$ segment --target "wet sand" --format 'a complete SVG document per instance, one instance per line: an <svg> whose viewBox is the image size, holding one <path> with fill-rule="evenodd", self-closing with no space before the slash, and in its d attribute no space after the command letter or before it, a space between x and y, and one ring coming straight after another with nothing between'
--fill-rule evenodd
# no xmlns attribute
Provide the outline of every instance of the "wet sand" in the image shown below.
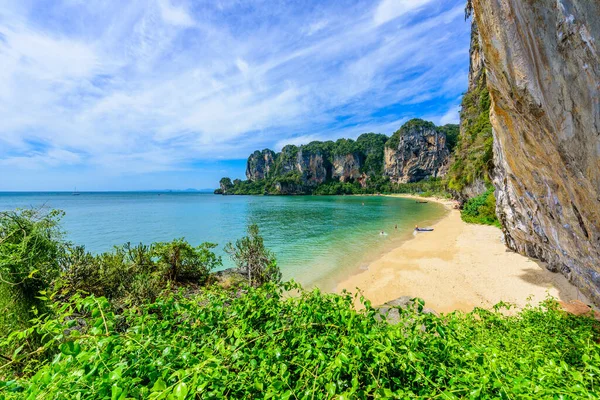
<svg viewBox="0 0 600 400"><path fill-rule="evenodd" d="M564 302L579 300L587 304L591 303L561 274L553 273L544 268L543 263L518 254L508 249L503 243L501 230L495 227L463 223L460 217L460 211L454 209L452 201L428 198L424 200L442 202L449 210L447 216L432 226L434 232L418 232L414 237L370 264L367 269L349 277L338 284L336 291L348 290L354 293L358 287L373 305L379 305L402 296L411 296L423 298L429 308L445 313L456 310L471 311L475 306L488 308L501 301L511 303L522 309L527 303L538 303L550 295Z"/></svg>

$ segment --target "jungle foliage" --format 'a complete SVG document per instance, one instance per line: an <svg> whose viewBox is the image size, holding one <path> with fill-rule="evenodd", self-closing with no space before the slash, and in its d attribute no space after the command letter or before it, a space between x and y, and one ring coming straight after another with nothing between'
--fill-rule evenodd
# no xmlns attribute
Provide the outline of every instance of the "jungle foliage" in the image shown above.
<svg viewBox="0 0 600 400"><path fill-rule="evenodd" d="M464 204L461 216L464 222L496 226L501 227L500 223L496 215L496 200L494 194L494 188L490 186L485 192L480 195L470 199Z"/></svg>
<svg viewBox="0 0 600 400"><path fill-rule="evenodd" d="M242 294L212 286L192 297L172 293L140 308L116 314L105 298L72 296L67 303L50 303L48 313L35 318L31 329L14 332L0 342L0 350L26 343L34 332L44 338L43 344L32 351L15 351L6 356L9 360L1 367L0 395L7 399L61 398L84 399L192 399L203 398L344 399L359 398L406 399L511 398L528 399L551 398L596 398L600 377L600 352L598 322L590 318L567 315L551 300L511 316L502 313L502 304L494 311L478 309L466 314L457 312L439 317L418 312L424 303L417 299L418 309L401 310L400 322L393 326L363 299L364 310L356 311L353 296L306 291L291 282L282 285L266 284L259 288L247 287ZM291 289L298 295L287 295Z"/></svg>
<svg viewBox="0 0 600 400"><path fill-rule="evenodd" d="M462 103L461 120L462 131L458 138L454 154L454 161L447 176L449 189L456 192L460 192L467 186L480 178L490 185L493 168L493 142L492 127L489 116L491 102L486 83L486 75L484 71L481 76L475 88L464 95Z"/></svg>
<svg viewBox="0 0 600 400"><path fill-rule="evenodd" d="M0 399L157 399L242 398L306 399L431 398L596 398L600 380L600 324L591 317L566 314L553 299L517 313L506 313L507 304L500 304L492 310L476 309L470 313L457 312L440 316L423 312L424 301L413 298L413 307L399 310L400 320L393 324L366 300L349 294L325 294L317 290L307 291L293 282L280 283L274 257L265 247L256 227L250 226L248 236L227 247L240 267L251 265L252 284L225 288L207 279L207 274L220 260L210 251L211 245L193 247L181 239L149 246L126 245L98 257L62 240L58 223L61 213L21 212L1 220L3 276L16 278L14 289L25 289L26 278L37 277L40 293L25 326L14 326L0 338ZM127 294L137 286L130 282L155 278L164 290L132 298ZM22 229L41 239L32 243ZM23 259L24 248L34 250L31 257ZM134 300L123 306L123 297Z"/></svg>

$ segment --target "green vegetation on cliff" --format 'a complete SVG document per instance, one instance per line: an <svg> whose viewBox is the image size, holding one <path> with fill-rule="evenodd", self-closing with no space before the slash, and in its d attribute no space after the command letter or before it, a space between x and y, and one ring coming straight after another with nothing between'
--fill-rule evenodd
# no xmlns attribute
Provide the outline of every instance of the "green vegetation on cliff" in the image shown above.
<svg viewBox="0 0 600 400"><path fill-rule="evenodd" d="M461 115L461 132L458 138L454 154L454 161L448 174L448 188L460 193L466 186L480 179L490 184L493 167L493 142L492 127L489 116L491 100L486 84L486 76L483 72L474 90L468 92L463 96Z"/></svg>
<svg viewBox="0 0 600 400"><path fill-rule="evenodd" d="M501 227L496 215L496 201L493 187L491 187L480 195L470 199L464 204L461 214L463 221L470 223L474 223Z"/></svg>
<svg viewBox="0 0 600 400"><path fill-rule="evenodd" d="M459 125L453 124L446 124L446 125L438 127L440 131L446 134L446 144L450 152L452 153L457 145L460 134L460 130Z"/></svg>
<svg viewBox="0 0 600 400"><path fill-rule="evenodd" d="M431 130L436 129L436 125L429 121L422 120L422 119L415 118L410 120L403 124L401 128L394 132L390 138L386 143L386 147L394 149L398 147L400 140L401 136L415 130Z"/></svg>
<svg viewBox="0 0 600 400"><path fill-rule="evenodd" d="M356 142L361 153L365 157L360 171L371 177L378 177L382 176L384 167L384 148L385 144L388 140L387 136L383 134L370 133L366 133L359 136Z"/></svg>

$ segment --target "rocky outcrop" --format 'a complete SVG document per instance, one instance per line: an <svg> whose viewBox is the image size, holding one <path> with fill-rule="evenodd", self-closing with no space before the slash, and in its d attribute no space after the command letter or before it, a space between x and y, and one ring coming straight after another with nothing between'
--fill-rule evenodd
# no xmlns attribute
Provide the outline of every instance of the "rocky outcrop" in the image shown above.
<svg viewBox="0 0 600 400"><path fill-rule="evenodd" d="M485 69L485 60L478 31L477 22L472 20L468 90L461 102L459 137L453 154L453 158L447 179L449 189L461 204L486 192L491 183L493 168L493 137L492 128L489 116L490 108L490 102Z"/></svg>
<svg viewBox="0 0 600 400"><path fill-rule="evenodd" d="M265 179L269 175L273 168L275 163L276 153L269 149L264 149L262 152L257 150L252 154L248 157L247 163L246 174L247 179L251 181L255 181Z"/></svg>
<svg viewBox="0 0 600 400"><path fill-rule="evenodd" d="M391 182L396 183L415 182L426 178L442 176L447 170L449 151L446 145L446 132L458 132L458 125L447 125L443 127L436 127L433 123L420 120L411 120L390 138L383 134L367 133L360 135L356 141L349 139L322 142L316 141L300 146L286 145L279 154L267 149L254 152L248 159L246 174L249 181L234 183L233 187L217 193L242 194L338 194L353 193L360 188L375 192L390 190ZM456 133L450 133L451 137L456 138ZM383 179L386 175L390 180Z"/></svg>
<svg viewBox="0 0 600 400"><path fill-rule="evenodd" d="M497 213L503 225L507 243L513 249L547 262L549 269L561 272L598 304L600 299L600 3L596 0L555 0L536 1L510 0L472 0L484 54L489 88L492 100L491 119L494 130L494 182L497 199Z"/></svg>
<svg viewBox="0 0 600 400"><path fill-rule="evenodd" d="M478 29L476 19L472 19L471 36L469 56L470 63L469 64L468 92L472 91L476 89L481 79L485 74L485 70L484 55L481 48L481 40Z"/></svg>
<svg viewBox="0 0 600 400"><path fill-rule="evenodd" d="M376 318L380 320L384 320L391 324L398 324L402 319L403 313L407 312L412 315L417 314L431 314L436 316L440 316L436 311L430 308L425 308L423 300L409 296L402 296L383 305L377 308L378 314Z"/></svg>
<svg viewBox="0 0 600 400"><path fill-rule="evenodd" d="M396 183L416 182L428 178L441 177L447 172L450 154L446 144L446 135L438 129L433 123L415 119L403 125L401 129L394 134L386 144L384 156L384 174Z"/></svg>
<svg viewBox="0 0 600 400"><path fill-rule="evenodd" d="M332 169L332 178L341 182L353 181L362 178L361 169L361 158L359 153L348 153L350 154L341 155L337 154L333 156Z"/></svg>
<svg viewBox="0 0 600 400"><path fill-rule="evenodd" d="M303 148L301 147L298 152L296 166L297 170L300 174L300 178L303 185L314 187L326 181L328 176L328 165L325 154L320 150L314 150Z"/></svg>
<svg viewBox="0 0 600 400"><path fill-rule="evenodd" d="M213 192L216 194L221 194L225 195L230 193L228 193L234 186L234 184L229 177L225 177L220 180L219 185L220 187Z"/></svg>

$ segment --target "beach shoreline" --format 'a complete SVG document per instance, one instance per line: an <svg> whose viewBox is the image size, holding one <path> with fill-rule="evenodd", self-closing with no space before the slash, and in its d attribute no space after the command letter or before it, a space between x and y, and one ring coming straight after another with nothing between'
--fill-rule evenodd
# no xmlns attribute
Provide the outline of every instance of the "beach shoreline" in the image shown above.
<svg viewBox="0 0 600 400"><path fill-rule="evenodd" d="M587 304L591 303L563 275L548 271L540 261L515 253L504 245L501 229L491 226L468 224L462 220L453 200L411 195L393 195L393 196L440 203L447 207L448 213L432 226L433 232L420 232L368 265L367 269L356 273L338 282L335 292L346 290L355 293L359 287L361 292L374 305L380 305L403 296L421 297L428 307L443 313L458 311L468 312L477 307L490 308L501 301L515 305L520 310L528 304L536 304L550 296L566 303L577 300Z"/></svg>

